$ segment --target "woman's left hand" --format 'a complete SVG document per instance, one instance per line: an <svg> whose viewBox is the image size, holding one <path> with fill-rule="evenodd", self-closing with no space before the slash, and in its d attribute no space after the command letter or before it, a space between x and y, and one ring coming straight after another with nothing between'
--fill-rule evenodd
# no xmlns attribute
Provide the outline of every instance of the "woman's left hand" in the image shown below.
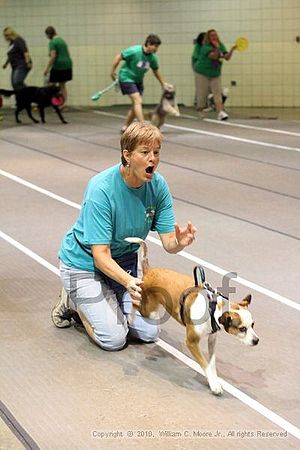
<svg viewBox="0 0 300 450"><path fill-rule="evenodd" d="M184 247L185 247L191 244L195 239L195 234L197 231L196 227L189 221L188 222L186 227L180 227L176 222L175 226L175 230L176 238L179 246Z"/></svg>

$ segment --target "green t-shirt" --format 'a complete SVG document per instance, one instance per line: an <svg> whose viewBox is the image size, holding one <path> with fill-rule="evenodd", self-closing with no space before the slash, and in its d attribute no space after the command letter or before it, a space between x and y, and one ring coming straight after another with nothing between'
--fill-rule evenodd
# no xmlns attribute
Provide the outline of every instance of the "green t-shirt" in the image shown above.
<svg viewBox="0 0 300 450"><path fill-rule="evenodd" d="M120 172L120 163L92 177L85 192L79 217L72 229L65 236L58 256L66 265L88 271L97 271L93 260L79 245L74 237L74 233L81 244L89 246L93 244L103 244L110 245L111 253L113 258L129 255L137 251L139 247L137 244L131 244L125 241L125 237L138 237L145 239L150 230L156 231L160 234L174 232L175 222L172 198L167 184L163 177L157 172L154 173L152 180L144 184L139 188L131 188L125 182Z"/></svg>
<svg viewBox="0 0 300 450"><path fill-rule="evenodd" d="M52 67L56 70L64 70L71 69L72 67L72 60L71 60L67 44L66 43L61 37L57 36L54 37L54 38L50 40L49 45L49 52L53 50L56 52L56 58L54 63Z"/></svg>
<svg viewBox="0 0 300 450"><path fill-rule="evenodd" d="M143 45L136 45L126 49L121 52L122 59L125 61L119 72L119 81L125 83L142 83L145 74L150 68L153 70L157 70L159 67L158 59L156 55L152 53L146 54L143 50Z"/></svg>
<svg viewBox="0 0 300 450"><path fill-rule="evenodd" d="M210 44L207 43L200 46L196 43L195 45L192 57L192 62L193 70L209 78L217 77L221 75L222 60L214 60L208 57L209 53L214 50L214 47ZM226 54L227 50L223 43L220 43L219 50L222 54Z"/></svg>

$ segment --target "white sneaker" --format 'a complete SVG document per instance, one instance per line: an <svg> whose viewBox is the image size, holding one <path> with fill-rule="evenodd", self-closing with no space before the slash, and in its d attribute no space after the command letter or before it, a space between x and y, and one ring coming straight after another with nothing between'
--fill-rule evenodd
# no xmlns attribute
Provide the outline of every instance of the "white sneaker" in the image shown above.
<svg viewBox="0 0 300 450"><path fill-rule="evenodd" d="M217 118L218 118L218 120L222 121L227 120L229 116L228 115L225 111L220 111Z"/></svg>
<svg viewBox="0 0 300 450"><path fill-rule="evenodd" d="M71 326L71 322L72 314L71 310L69 306L69 297L67 293L63 287L60 294L59 300L52 310L51 313L51 317L53 322L56 327L61 328L66 328Z"/></svg>

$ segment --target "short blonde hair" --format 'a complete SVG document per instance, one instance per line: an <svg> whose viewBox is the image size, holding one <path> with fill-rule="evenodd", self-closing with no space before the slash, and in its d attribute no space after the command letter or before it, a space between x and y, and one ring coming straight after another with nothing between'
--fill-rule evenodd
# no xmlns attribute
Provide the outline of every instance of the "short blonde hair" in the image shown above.
<svg viewBox="0 0 300 450"><path fill-rule="evenodd" d="M14 40L18 35L10 26L8 26L4 28L3 32L4 36L5 34L9 34Z"/></svg>
<svg viewBox="0 0 300 450"><path fill-rule="evenodd" d="M128 126L126 130L123 134L120 141L121 149L121 162L125 167L127 163L123 155L123 150L127 150L131 154L139 145L143 144L147 145L157 143L160 147L163 137L159 129L152 124L148 124L141 122L135 122Z"/></svg>

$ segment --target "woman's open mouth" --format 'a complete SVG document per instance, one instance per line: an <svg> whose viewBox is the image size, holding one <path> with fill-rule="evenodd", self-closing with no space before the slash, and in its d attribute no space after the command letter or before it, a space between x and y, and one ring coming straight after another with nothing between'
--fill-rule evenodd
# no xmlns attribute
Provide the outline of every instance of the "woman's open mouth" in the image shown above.
<svg viewBox="0 0 300 450"><path fill-rule="evenodd" d="M154 166L148 166L146 169L146 173L151 174L152 174L154 170Z"/></svg>

